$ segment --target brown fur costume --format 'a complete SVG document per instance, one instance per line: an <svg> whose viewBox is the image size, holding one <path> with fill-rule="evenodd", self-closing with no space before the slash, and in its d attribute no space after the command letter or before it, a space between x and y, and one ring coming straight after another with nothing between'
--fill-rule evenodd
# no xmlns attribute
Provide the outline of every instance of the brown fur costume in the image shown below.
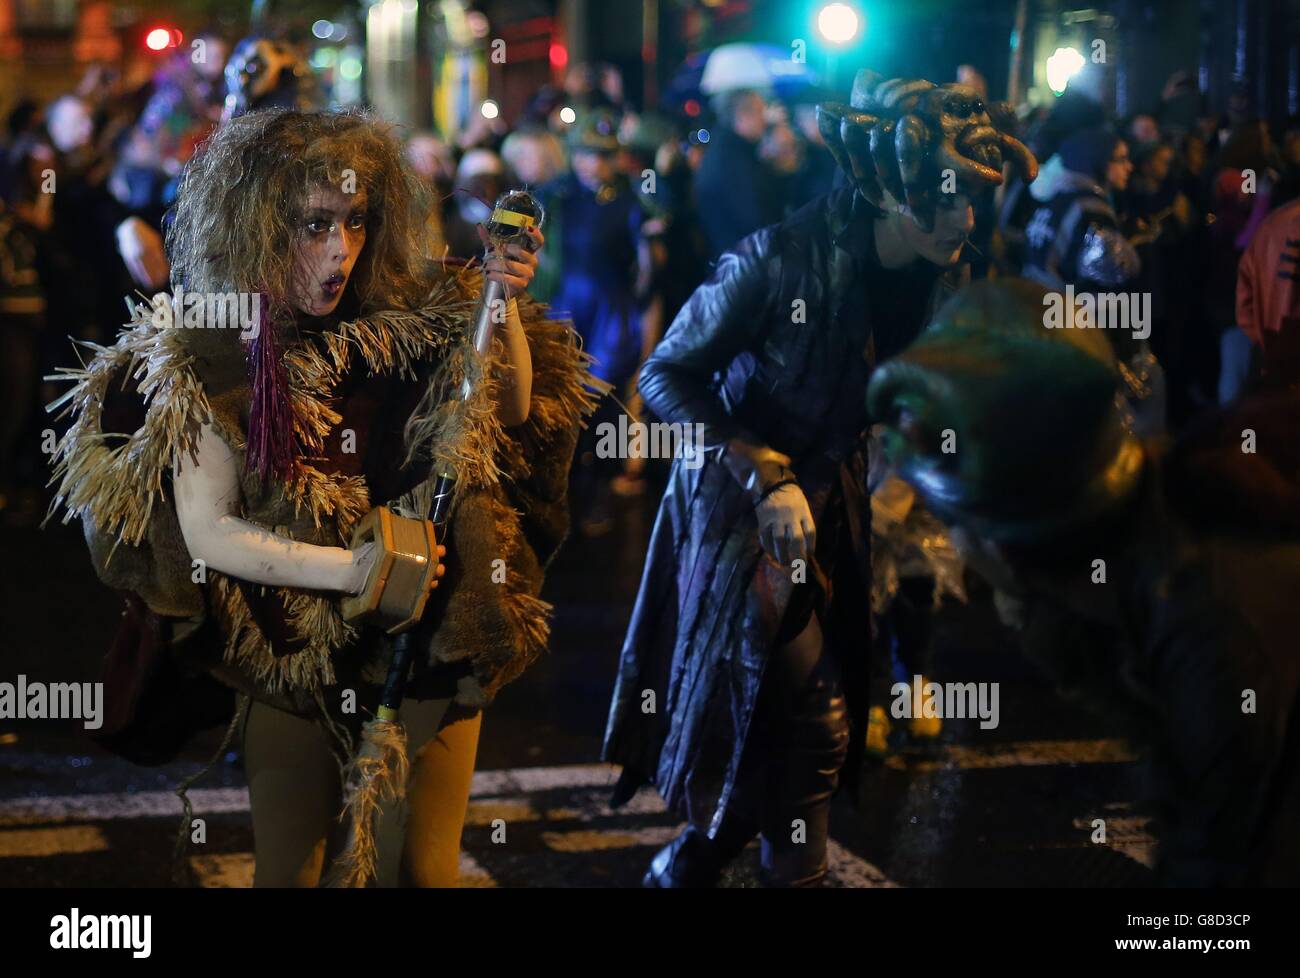
<svg viewBox="0 0 1300 978"><path fill-rule="evenodd" d="M108 585L137 596L157 616L215 622L223 647L190 649L189 654L229 685L280 708L320 719L331 688L355 688L362 704L376 696L385 666L379 636L342 621L336 595L289 588L260 588L206 568L206 584L194 583L197 573L180 533L171 495L170 468L177 454L192 450L201 424L211 423L238 454L243 455L250 396L246 365L236 330L157 327L142 303L114 345L98 348L84 368L63 371L75 385L64 397L72 422L56 454L57 506L82 520L96 571ZM566 481L577 432L592 404L594 383L568 324L546 319L538 304L523 296L518 302L534 365L529 419L521 426L504 430L494 415L495 383L478 384L468 405L448 396L425 455L454 462L460 477L447 543L448 574L419 637L428 652L425 673L447 663L468 662L457 688L457 703L481 707L543 651L547 640L549 606L538 598L545 565L567 532ZM429 458L417 459L397 483L402 492L373 500L365 477L331 472L341 421L338 388L349 376L386 377L418 398L426 383L450 392L483 366L474 358L466 327L480 289L480 275L470 269L447 269L419 311L377 313L286 345L285 357L302 451L293 480L263 484L252 472L242 476L245 519L303 542L345 547L354 524L372 505L387 501L411 515L421 513L429 492ZM378 436L358 429L358 439Z"/></svg>

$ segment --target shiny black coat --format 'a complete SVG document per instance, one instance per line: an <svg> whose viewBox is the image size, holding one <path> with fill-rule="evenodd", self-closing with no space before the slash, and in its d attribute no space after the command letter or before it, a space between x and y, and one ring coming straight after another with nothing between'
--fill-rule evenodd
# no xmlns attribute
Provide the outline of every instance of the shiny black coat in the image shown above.
<svg viewBox="0 0 1300 978"><path fill-rule="evenodd" d="M864 391L875 357L871 310L897 297L866 294L864 268L876 259L872 217L862 200L846 189L821 198L780 224L761 229L721 257L712 278L695 292L641 371L639 387L648 407L664 421L703 424L705 447L742 435L789 455L817 526L817 551L806 577L821 595L825 640L839 660L854 736L859 745L866 713L866 668L870 645L869 593L870 567ZM714 834L732 798L764 670L796 584L791 571L761 554L752 500L710 451L702 465L676 460L653 530L644 575L624 645L604 744L604 757L626 768L613 802L620 803L645 781L653 781L669 806ZM924 311L958 283L952 274L936 289L939 271L932 269L914 327L919 331Z"/></svg>

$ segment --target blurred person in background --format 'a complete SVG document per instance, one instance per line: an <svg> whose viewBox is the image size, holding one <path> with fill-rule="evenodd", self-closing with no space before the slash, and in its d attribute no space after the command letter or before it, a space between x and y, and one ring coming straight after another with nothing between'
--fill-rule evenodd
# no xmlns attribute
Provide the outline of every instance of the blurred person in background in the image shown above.
<svg viewBox="0 0 1300 978"><path fill-rule="evenodd" d="M61 340L68 335L97 341L108 335L121 318L121 296L130 291L124 267L118 259L114 230L123 215L121 206L111 195L106 185L113 161L96 148L94 125L90 105L78 95L59 96L46 110L46 126L54 152L53 168L56 191L53 195L48 259L42 270L50 303L49 316Z"/></svg>
<svg viewBox="0 0 1300 978"><path fill-rule="evenodd" d="M760 147L768 129L767 101L760 92L749 88L715 94L712 102L717 121L695 177L694 191L702 226L708 239L711 259L715 259L747 235L780 219L783 213L779 181L768 162L760 154Z"/></svg>
<svg viewBox="0 0 1300 978"><path fill-rule="evenodd" d="M1259 384L1266 388L1300 388L1300 201L1293 201L1274 211L1261 225L1242 255L1239 265L1236 299L1236 325L1252 346L1253 358L1259 361Z"/></svg>
<svg viewBox="0 0 1300 978"><path fill-rule="evenodd" d="M428 256L438 259L446 255L448 248L445 236L445 213L453 204L452 197L456 166L454 156L448 144L433 132L417 131L406 138L404 148L405 157L413 173L427 189L430 204L426 220Z"/></svg>
<svg viewBox="0 0 1300 978"><path fill-rule="evenodd" d="M1065 92L1054 100L1046 118L1033 135L1029 143L1030 148L1039 160L1048 160L1057 152L1063 139L1079 131L1104 126L1110 121L1104 106L1105 73L1102 66L1087 63L1069 81Z"/></svg>
<svg viewBox="0 0 1300 978"><path fill-rule="evenodd" d="M684 135L671 125L648 127L641 122L628 140L642 146L643 157L654 172L653 192L641 194L642 204L649 216L642 226L642 233L649 245L654 279L647 291L661 307L660 322L669 322L705 277L708 264L708 244L701 226L692 190L693 177L701 157L700 130L694 129ZM643 330L643 348L647 353L659 339L659 331ZM643 181L638 170L633 177L638 184Z"/></svg>
<svg viewBox="0 0 1300 978"><path fill-rule="evenodd" d="M45 481L43 456L39 451L40 413L37 392L42 371L42 343L48 343L47 300L40 270L48 252L47 236L53 224L53 201L46 178L53 173L54 151L45 135L41 108L34 100L24 100L11 112L7 122L7 137L0 160L4 176L0 190L0 352L0 492L0 517L6 526L34 523L40 508L40 490Z"/></svg>
<svg viewBox="0 0 1300 978"><path fill-rule="evenodd" d="M501 157L515 179L515 184L532 188L538 188L557 178L566 170L567 161L563 142L555 135L544 128L520 128L509 135L502 144Z"/></svg>
<svg viewBox="0 0 1300 978"><path fill-rule="evenodd" d="M832 190L836 169L834 160L826 146L817 124L816 105L809 102L799 102L794 105L792 113L795 130L800 140L800 159L798 168L789 181L791 188L787 205L794 210Z"/></svg>
<svg viewBox="0 0 1300 978"><path fill-rule="evenodd" d="M174 201L176 184L181 170L221 117L226 93L224 74L229 45L214 33L203 33L193 40L202 47L187 46L173 54L155 73L152 93L137 122L123 138L124 149L110 178L109 189L123 206L160 228L163 211Z"/></svg>
<svg viewBox="0 0 1300 978"><path fill-rule="evenodd" d="M550 248L543 254L534 288L538 298L549 302L556 313L571 318L587 352L595 358L591 372L614 387L615 397L606 398L579 443L575 469L575 502L582 514L581 529L592 535L605 532L611 525L609 505L610 482L622 474L625 460L596 458L594 429L603 421L616 420L622 405L617 399L630 400L630 388L646 352L643 331L642 289L651 281L650 250L640 231L646 216L638 198L615 164L620 148L617 118L607 109L593 109L579 118L571 131L569 145L572 171L542 189Z"/></svg>
<svg viewBox="0 0 1300 978"><path fill-rule="evenodd" d="M1128 127L1128 135L1136 154L1145 148L1161 141L1161 132L1155 117L1149 113L1138 113L1131 118Z"/></svg>
<svg viewBox="0 0 1300 978"><path fill-rule="evenodd" d="M1100 66L1088 64L1070 79L1065 92L1053 102L1050 109L1040 109L1033 113L1034 121L1026 126L1027 144L1038 160L1043 161L1039 192L1054 181L1061 161L1055 156L1063 139L1076 132L1105 125L1107 120L1102 91L1104 77ZM1021 274L1027 261L1026 236L1028 225L1043 198L1034 196L1025 182L1014 176L1003 190L997 216L997 258L1002 274Z"/></svg>
<svg viewBox="0 0 1300 978"><path fill-rule="evenodd" d="M1181 189L1182 181L1175 171L1178 161L1173 148L1166 143L1151 143L1137 150L1136 165L1126 196L1126 227L1140 257L1141 269L1136 288L1152 295L1151 349L1165 370L1171 417L1181 421L1190 415L1193 378L1188 375L1184 347L1186 332L1199 304L1200 281L1187 275L1198 263L1197 249L1202 242L1198 224L1200 216Z"/></svg>
<svg viewBox="0 0 1300 978"><path fill-rule="evenodd" d="M0 519L8 526L34 522L40 507L40 487L44 484L43 459L37 449L40 441L32 421L38 417L36 396L40 371L40 342L46 323L47 303L37 264L40 232L0 199L0 352L0 464Z"/></svg>
<svg viewBox="0 0 1300 978"><path fill-rule="evenodd" d="M154 75L151 94L137 122L121 138L116 163L107 183L111 193L128 215L116 225L117 247L135 283L146 290L166 286L170 269L163 248L164 215L174 201L180 174L200 143L208 137L222 116L227 94L225 71L229 46L219 34L205 31L194 38L195 44L176 52Z"/></svg>
<svg viewBox="0 0 1300 978"><path fill-rule="evenodd" d="M453 140L456 147L462 154L480 148L497 154L510 129L501 115L489 119L480 112L474 112L463 128L456 133Z"/></svg>
<svg viewBox="0 0 1300 978"><path fill-rule="evenodd" d="M1217 401L1221 406L1233 401L1245 387L1250 371L1251 345L1246 335L1235 326L1238 265L1242 254L1271 209L1274 188L1280 178L1283 163L1263 120L1253 119L1237 124L1213 164L1211 204L1215 218L1211 227L1207 307L1214 333L1204 338L1202 350L1204 368L1213 376L1214 350L1218 350ZM1241 105L1233 116L1246 110Z"/></svg>
<svg viewBox="0 0 1300 978"><path fill-rule="evenodd" d="M1139 267L1137 252L1123 233L1112 195L1126 190L1133 169L1126 142L1108 128L1094 127L1072 134L1063 141L1052 166L1045 166L1038 179L1030 187L1031 196L1040 203L1027 225L1025 275L1057 290L1070 283L1082 290L1098 286L1119 287L1136 277Z"/></svg>
<svg viewBox="0 0 1300 978"><path fill-rule="evenodd" d="M470 149L461 159L457 167L452 194L443 211L443 230L444 240L450 257L468 260L482 255L483 245L477 227L487 220L497 199L507 188L507 177L504 164L496 153L487 149Z"/></svg>
<svg viewBox="0 0 1300 978"><path fill-rule="evenodd" d="M1028 189L1039 204L1026 227L1024 276L1058 292L1072 285L1077 293L1128 292L1135 290L1142 267L1137 248L1124 231L1114 199L1126 191L1133 169L1127 143L1108 127L1092 127L1075 132L1061 141L1056 157ZM1151 353L1149 338L1139 338L1133 328L1110 328L1103 330L1123 367L1138 425L1145 434L1154 434L1165 426L1163 378L1159 363Z"/></svg>
<svg viewBox="0 0 1300 978"><path fill-rule="evenodd" d="M299 46L256 34L241 39L227 55L227 45L219 35L209 32L199 35L205 46L178 60L143 117L126 152L134 162L144 158L147 170L160 169L163 175L179 176L184 164L211 130L210 113L216 113L222 122L259 109L310 109L318 106L321 95L316 79ZM153 290L167 284L171 268L162 247L168 210L174 198L176 181L161 183L150 177L145 183L146 195L122 206L133 211L115 226L117 249L137 286ZM219 114L214 103L221 101Z"/></svg>
<svg viewBox="0 0 1300 978"><path fill-rule="evenodd" d="M775 178L781 217L807 201L795 199L800 195L799 176L802 169L805 152L802 141L791 124L786 108L779 103L772 103L767 112L767 129L759 144L758 151L759 159L767 165Z"/></svg>
<svg viewBox="0 0 1300 978"><path fill-rule="evenodd" d="M25 196L21 184L28 183L27 170L31 146L35 141L45 141L43 116L40 104L32 99L21 99L11 110L5 121L4 142L0 146L0 199L12 203L16 197Z"/></svg>
<svg viewBox="0 0 1300 978"><path fill-rule="evenodd" d="M1191 71L1180 69L1169 76L1163 89L1158 116L1159 127L1165 138L1176 143L1194 131L1202 100L1195 76Z"/></svg>
<svg viewBox="0 0 1300 978"><path fill-rule="evenodd" d="M1281 176L1274 190L1271 202L1274 208L1300 197L1300 117L1293 117L1288 120L1283 133L1281 148L1282 166Z"/></svg>

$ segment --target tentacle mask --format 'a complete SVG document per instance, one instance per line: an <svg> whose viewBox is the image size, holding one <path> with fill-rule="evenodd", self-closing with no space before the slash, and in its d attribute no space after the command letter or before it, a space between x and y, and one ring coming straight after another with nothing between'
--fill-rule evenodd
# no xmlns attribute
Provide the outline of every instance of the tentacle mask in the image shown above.
<svg viewBox="0 0 1300 978"><path fill-rule="evenodd" d="M1014 114L1006 104L986 105L976 90L959 84L938 85L922 79L883 79L877 73L864 69L856 74L849 105L831 102L818 106L819 129L834 158L865 199L877 208L883 207L885 191L897 201L906 203L918 225L927 232L933 229L935 203L946 171L952 171L958 184L973 192L1003 183L1003 163L1009 163L1029 182L1037 176L1037 162L1026 146L1007 131L1014 127Z"/></svg>

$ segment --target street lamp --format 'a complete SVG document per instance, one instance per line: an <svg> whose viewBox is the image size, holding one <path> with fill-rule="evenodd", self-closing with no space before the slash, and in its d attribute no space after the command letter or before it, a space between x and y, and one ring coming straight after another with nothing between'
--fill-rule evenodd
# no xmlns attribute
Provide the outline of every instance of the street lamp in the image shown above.
<svg viewBox="0 0 1300 978"><path fill-rule="evenodd" d="M1064 92L1070 80L1085 64L1085 60L1078 50L1072 47L1057 48L1053 54L1046 59L1046 75L1048 84L1052 91L1058 96Z"/></svg>
<svg viewBox="0 0 1300 978"><path fill-rule="evenodd" d="M861 19L857 11L847 3L836 2L825 5L818 10L816 21L818 30L825 41L836 45L846 45L855 39L860 29Z"/></svg>

